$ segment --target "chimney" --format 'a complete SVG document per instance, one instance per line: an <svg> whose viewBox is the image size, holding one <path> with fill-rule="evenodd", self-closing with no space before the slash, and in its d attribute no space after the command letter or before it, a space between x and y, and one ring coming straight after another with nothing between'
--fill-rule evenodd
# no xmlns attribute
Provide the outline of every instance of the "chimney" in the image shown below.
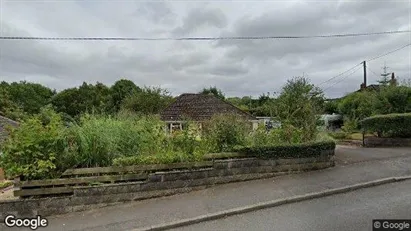
<svg viewBox="0 0 411 231"><path fill-rule="evenodd" d="M393 72L391 76L391 79L390 84L395 86L396 85L397 85L394 72Z"/></svg>

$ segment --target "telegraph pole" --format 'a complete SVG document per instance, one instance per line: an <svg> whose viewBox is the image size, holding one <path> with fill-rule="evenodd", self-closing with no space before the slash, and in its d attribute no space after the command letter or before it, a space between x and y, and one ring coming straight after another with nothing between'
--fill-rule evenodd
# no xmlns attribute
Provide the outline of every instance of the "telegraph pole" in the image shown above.
<svg viewBox="0 0 411 231"><path fill-rule="evenodd" d="M367 86L367 78L366 65L366 61L363 61L363 66L364 78L363 82L364 86L365 89Z"/></svg>

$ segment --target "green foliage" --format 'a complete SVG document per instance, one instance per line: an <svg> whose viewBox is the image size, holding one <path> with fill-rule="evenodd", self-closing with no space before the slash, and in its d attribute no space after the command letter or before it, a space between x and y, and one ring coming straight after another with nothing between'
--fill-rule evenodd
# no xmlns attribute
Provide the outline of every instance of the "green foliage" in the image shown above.
<svg viewBox="0 0 411 231"><path fill-rule="evenodd" d="M52 90L40 84L30 83L23 81L19 83L15 82L11 83L8 87L8 91L10 95L10 99L19 107L26 113L31 114L39 113L42 107L46 105L50 102L51 98L54 94Z"/></svg>
<svg viewBox="0 0 411 231"><path fill-rule="evenodd" d="M123 102L122 109L132 111L136 113L146 115L153 114L157 114L172 102L172 98L167 90L159 88L154 88L147 87L142 90L134 93L124 99Z"/></svg>
<svg viewBox="0 0 411 231"><path fill-rule="evenodd" d="M67 163L66 168L79 167L85 167L108 166L112 164L113 159L124 156L143 155L149 155L154 154L162 150L162 144L165 137L163 129L164 124L157 118L151 117L143 117L136 119L130 118L124 119L120 119L108 116L86 115L81 118L81 122L72 126L68 129L67 137L69 145L69 150L64 163Z"/></svg>
<svg viewBox="0 0 411 231"><path fill-rule="evenodd" d="M348 133L344 131L340 131L336 132L329 132L328 135L335 139L339 140L342 139L346 139L348 135Z"/></svg>
<svg viewBox="0 0 411 231"><path fill-rule="evenodd" d="M30 114L37 113L40 111L41 107L45 106L49 102L51 98L54 93L49 89L38 84L23 82L18 83L14 82L10 84L1 81L0 86L0 111L2 115L14 120L20 120L28 118Z"/></svg>
<svg viewBox="0 0 411 231"><path fill-rule="evenodd" d="M379 91L364 91L352 93L343 98L339 104L338 108L340 113L343 114L346 120L354 122L359 121L367 117L380 114L403 113L411 112L411 88L405 84L399 86L393 85L385 86L381 86ZM358 130L358 127L354 128Z"/></svg>
<svg viewBox="0 0 411 231"><path fill-rule="evenodd" d="M107 102L109 102L110 96L110 89L100 82L95 85L84 83L78 88L72 88L64 90L53 97L52 104L58 112L66 114L73 118L78 118L81 114L94 112L97 113L104 113L107 109Z"/></svg>
<svg viewBox="0 0 411 231"><path fill-rule="evenodd" d="M377 95L377 99L374 106L374 114L383 114L398 113L402 113L411 112L411 87L401 86L387 86L383 87Z"/></svg>
<svg viewBox="0 0 411 231"><path fill-rule="evenodd" d="M14 184L13 183L12 181L2 181L4 182L0 182L0 190L4 189Z"/></svg>
<svg viewBox="0 0 411 231"><path fill-rule="evenodd" d="M295 128L291 125L285 125L281 128L278 128L267 131L264 126L259 127L257 130L252 132L248 137L248 145L252 147L268 146L272 145L285 144L292 144L301 143L303 140L303 133L302 129Z"/></svg>
<svg viewBox="0 0 411 231"><path fill-rule="evenodd" d="M367 117L372 115L374 112L374 106L376 102L376 92L372 91L362 91L358 92L352 93L343 98L338 108L340 113L344 115L348 120L361 120Z"/></svg>
<svg viewBox="0 0 411 231"><path fill-rule="evenodd" d="M376 132L381 136L388 137L411 137L411 113L401 113L403 114L393 113L395 114L378 115L369 117L364 119L361 123L362 127L365 131Z"/></svg>
<svg viewBox="0 0 411 231"><path fill-rule="evenodd" d="M160 153L155 155L129 156L131 157L121 157L114 159L113 164L115 166L126 166L135 165L156 164L166 164L184 162L188 162L199 161L202 159L200 158L195 158L195 156L186 153L169 151L169 152Z"/></svg>
<svg viewBox="0 0 411 231"><path fill-rule="evenodd" d="M322 151L334 150L336 145L334 141L320 141L318 142L306 143L286 145L275 145L255 147L244 147L236 148L235 152L236 151L245 155L254 157L265 158L273 158L271 159L280 158L303 158L314 157L322 155Z"/></svg>
<svg viewBox="0 0 411 231"><path fill-rule="evenodd" d="M358 131L359 126L359 122L358 119L347 119L344 121L344 125L342 126L342 130L347 133L352 133L356 131Z"/></svg>
<svg viewBox="0 0 411 231"><path fill-rule="evenodd" d="M64 153L64 133L65 129L60 116L49 109L44 109L43 115L47 115L48 120L44 122L44 116L35 116L21 123L19 128L11 130L8 138L2 145L2 153L0 161L1 165L5 169L6 175L10 177L20 175L27 179L40 179L53 177L57 176L61 169L59 162Z"/></svg>
<svg viewBox="0 0 411 231"><path fill-rule="evenodd" d="M212 147L213 151L219 152L224 151L229 151L233 147L237 145L244 145L246 141L246 136L251 130L251 126L249 122L240 117L236 115L216 115L204 124L204 133L205 139L209 140Z"/></svg>
<svg viewBox="0 0 411 231"><path fill-rule="evenodd" d="M215 86L213 87L205 88L199 93L204 94L211 94L215 96L220 99L225 100L225 96L223 92Z"/></svg>
<svg viewBox="0 0 411 231"><path fill-rule="evenodd" d="M111 96L108 108L111 113L115 113L119 111L120 111L122 103L123 103L124 99L128 97L133 94L141 91L141 89L132 82L132 81L124 79L123 79L116 81L113 86L111 86L110 90Z"/></svg>
<svg viewBox="0 0 411 231"><path fill-rule="evenodd" d="M303 135L303 142L307 142L315 138L317 130L317 121L319 120L318 115L322 112L324 99L322 91L320 89L309 83L308 79L299 77L289 80L283 88L281 94L276 100L274 105L275 115L281 122L283 126L290 125L288 126L302 129Z"/></svg>
<svg viewBox="0 0 411 231"><path fill-rule="evenodd" d="M332 100L334 101L329 101L324 104L324 113L329 114L338 113L338 101L336 101Z"/></svg>

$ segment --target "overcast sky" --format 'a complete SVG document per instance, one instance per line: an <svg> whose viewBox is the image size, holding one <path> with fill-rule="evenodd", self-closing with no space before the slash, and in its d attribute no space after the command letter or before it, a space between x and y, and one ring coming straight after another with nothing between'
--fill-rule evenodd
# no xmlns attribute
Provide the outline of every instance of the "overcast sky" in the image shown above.
<svg viewBox="0 0 411 231"><path fill-rule="evenodd" d="M0 80L11 81L25 80L40 83L59 90L80 85L84 81L91 83L100 82L110 85L120 78L130 79L138 85L160 86L168 89L175 95L186 92L196 92L206 86L216 86L224 91L227 96L259 95L265 92L277 92L289 77L305 75L314 83L318 84L348 69L362 61L405 45L411 42L411 33L348 38L287 40L264 40L176 41L34 41L0 40ZM411 26L411 1L378 0L367 1L210 1L106 1L100 0L76 1L1 0L1 36L72 37L189 37L311 35L372 32L399 30L409 30ZM401 78L411 78L411 46L388 56L368 63L368 68L377 74L381 73L384 62ZM363 79L362 68L346 79L338 78L322 86L328 97L337 97L358 89ZM379 77L369 71L368 84L375 83Z"/></svg>

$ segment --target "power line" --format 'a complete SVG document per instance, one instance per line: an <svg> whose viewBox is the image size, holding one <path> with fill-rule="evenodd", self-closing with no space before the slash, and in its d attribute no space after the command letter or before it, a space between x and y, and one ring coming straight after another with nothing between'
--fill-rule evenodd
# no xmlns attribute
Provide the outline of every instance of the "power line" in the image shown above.
<svg viewBox="0 0 411 231"><path fill-rule="evenodd" d="M332 80L341 76L357 67L363 63L360 63L347 70L327 80L323 82L322 81L319 85L318 83L318 86L324 85L323 84L328 82Z"/></svg>
<svg viewBox="0 0 411 231"><path fill-rule="evenodd" d="M377 77L380 77L380 75L379 75L375 72L371 70L371 69L367 67L367 69Z"/></svg>
<svg viewBox="0 0 411 231"><path fill-rule="evenodd" d="M132 37L36 37L14 36L4 36L0 37L0 40L94 40L117 41L161 41L172 40L176 41L187 40L252 40L275 39L296 39L319 38L349 37L367 36L376 35L394 34L409 33L411 32L411 30L401 30L399 31L391 31L377 32L361 33L341 34L319 35L293 36L245 36L223 37L192 37L170 38L154 38Z"/></svg>
<svg viewBox="0 0 411 231"><path fill-rule="evenodd" d="M381 58L395 52L405 48L409 46L411 46L411 43L410 43L408 44L407 44L394 50L388 52L378 56L372 58L367 60L367 62L380 58Z"/></svg>
<svg viewBox="0 0 411 231"><path fill-rule="evenodd" d="M410 43L393 50L385 53L381 55L379 55L367 60L366 62L367 62L381 58L388 55L405 48L409 46L411 46L411 43ZM339 74L323 82L318 85L319 86L341 76L358 66L362 64L362 62L355 66ZM374 74L378 76L378 75L367 67L367 69L371 71Z"/></svg>
<svg viewBox="0 0 411 231"><path fill-rule="evenodd" d="M355 70L343 78L339 81L336 82L328 87L322 90L324 91L324 92L332 87L337 84L341 82L349 77L355 73L362 68L361 66L359 67Z"/></svg>

